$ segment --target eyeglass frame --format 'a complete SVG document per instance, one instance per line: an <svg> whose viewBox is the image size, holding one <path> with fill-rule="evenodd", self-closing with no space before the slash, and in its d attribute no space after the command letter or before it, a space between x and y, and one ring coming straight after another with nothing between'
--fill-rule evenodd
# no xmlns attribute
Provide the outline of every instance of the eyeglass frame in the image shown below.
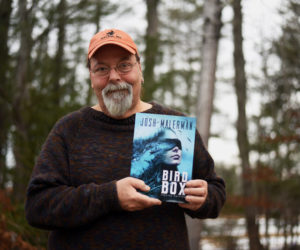
<svg viewBox="0 0 300 250"><path fill-rule="evenodd" d="M104 67L107 69L107 72L102 72L105 74L101 74L101 72L97 70L98 69L102 68L101 67L97 67L95 70L91 70L92 73L100 77L105 77L109 76L110 73L113 68L119 75L124 75L130 73L135 65L137 64L137 61L133 63L131 62L126 62L122 61L124 62L119 62L115 67L111 67L107 65L101 63L100 65L104 65L102 67ZM120 70L120 66L125 63L129 66L129 67L128 71L124 71Z"/></svg>
<svg viewBox="0 0 300 250"><path fill-rule="evenodd" d="M89 59L87 59L86 67L93 73L94 73L91 68L91 60ZM136 59L136 61L133 66L138 63L140 63L140 56L138 54L134 54L134 55ZM106 77L108 76L111 71L112 68L110 68L109 72L106 76ZM127 73L131 72L132 69L126 73L123 73L123 74L127 74ZM116 71L116 67L114 68L117 73L119 74L119 73L120 72ZM101 77L105 77L105 76L101 76ZM122 75L122 72L121 74Z"/></svg>

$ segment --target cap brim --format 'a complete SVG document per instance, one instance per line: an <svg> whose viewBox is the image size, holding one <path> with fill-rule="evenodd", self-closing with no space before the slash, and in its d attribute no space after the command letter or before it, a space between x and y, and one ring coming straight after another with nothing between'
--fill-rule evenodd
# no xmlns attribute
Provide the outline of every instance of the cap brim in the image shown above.
<svg viewBox="0 0 300 250"><path fill-rule="evenodd" d="M98 49L105 45L107 45L111 44L119 46L125 49L131 53L134 54L139 53L136 50L131 47L121 43L119 43L115 41L108 41L106 42L102 42L95 46L95 48L93 48L90 52L88 56L89 59L93 56Z"/></svg>

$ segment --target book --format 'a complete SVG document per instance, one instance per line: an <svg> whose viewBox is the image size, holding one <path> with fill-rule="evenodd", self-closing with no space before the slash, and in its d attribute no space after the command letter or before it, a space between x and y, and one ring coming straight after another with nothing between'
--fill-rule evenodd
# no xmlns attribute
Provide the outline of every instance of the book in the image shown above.
<svg viewBox="0 0 300 250"><path fill-rule="evenodd" d="M133 150L131 163L130 176L143 180L150 188L150 192L141 192L147 195L161 200L167 202L186 203L184 189L187 181L192 180L193 162L196 126L196 118L192 117L179 116L145 113L136 113L133 142Z"/></svg>

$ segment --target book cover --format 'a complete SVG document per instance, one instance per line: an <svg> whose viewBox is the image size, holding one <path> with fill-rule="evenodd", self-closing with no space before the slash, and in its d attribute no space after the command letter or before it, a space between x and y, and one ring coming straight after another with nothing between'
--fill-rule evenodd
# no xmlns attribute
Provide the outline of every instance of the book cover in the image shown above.
<svg viewBox="0 0 300 250"><path fill-rule="evenodd" d="M196 125L196 118L191 117L167 115L143 113L136 113L133 143L133 150L130 175L143 181L151 188L149 192L143 192L148 196L157 198L163 201L170 202L185 203L185 197L184 190L186 182L192 178L194 149Z"/></svg>

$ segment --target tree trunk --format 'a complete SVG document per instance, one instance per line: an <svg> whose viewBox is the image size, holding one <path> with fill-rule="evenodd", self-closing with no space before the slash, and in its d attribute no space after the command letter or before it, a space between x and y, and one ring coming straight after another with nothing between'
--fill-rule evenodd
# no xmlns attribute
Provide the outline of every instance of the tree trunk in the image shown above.
<svg viewBox="0 0 300 250"><path fill-rule="evenodd" d="M154 68L156 63L156 59L158 55L159 39L158 26L159 24L157 11L160 0L146 0L147 8L147 14L146 14L148 26L146 31L145 40L146 45L144 57L145 63L144 73L144 77L145 85L144 86L145 90L143 94L143 98L147 101L149 101L153 98L153 94L156 89L156 86L154 76Z"/></svg>
<svg viewBox="0 0 300 250"><path fill-rule="evenodd" d="M1 64L0 65L0 103L0 189L5 187L5 184L7 180L7 176L6 157L8 147L7 143L8 139L8 132L10 124L9 106L8 105L10 98L10 89L7 82L7 72L9 68L9 59L7 43L8 41L8 32L10 20L12 9L12 0L0 0L0 42L0 57Z"/></svg>
<svg viewBox="0 0 300 250"><path fill-rule="evenodd" d="M12 10L12 0L0 0L0 41L1 39L0 48L1 63L0 66L0 101L4 101L8 102L9 95L6 88L7 80L7 76L6 76L8 68L8 60L9 58L7 42L8 42L8 31L10 22L10 18ZM0 127L2 127L2 123L0 123ZM0 122L4 121L2 119ZM1 110L2 106L0 106Z"/></svg>
<svg viewBox="0 0 300 250"><path fill-rule="evenodd" d="M210 124L213 108L214 91L216 67L217 62L218 46L220 35L221 26L222 26L221 20L222 6L220 0L206 0L204 3L204 9L203 13L204 15L203 34L202 55L201 64L202 66L200 76L200 83L198 87L197 112L197 127L205 145L207 147L210 134ZM201 249L200 238L201 240L201 220L196 219L192 219L186 216L189 236L190 246L192 250Z"/></svg>
<svg viewBox="0 0 300 250"><path fill-rule="evenodd" d="M53 97L54 105L60 106L61 102L60 91L61 85L60 87L60 82L64 68L64 64L63 60L64 56L64 50L66 34L66 0L61 0L59 4L57 9L58 15L57 26L58 30L57 45L57 49L54 62L53 81Z"/></svg>
<svg viewBox="0 0 300 250"><path fill-rule="evenodd" d="M241 0L234 0L233 3L234 15L233 26L234 48L235 87L237 98L238 112L237 125L237 139L240 155L242 167L243 194L246 200L250 201L250 205L245 206L245 212L249 242L249 248L252 250L258 250L263 248L260 242L258 225L256 221L256 210L253 204L254 192L253 183L251 179L251 171L249 159L249 144L247 132L246 102L247 98L246 90L245 61L242 46L243 42L242 33L242 23Z"/></svg>
<svg viewBox="0 0 300 250"><path fill-rule="evenodd" d="M97 1L93 4L95 4L95 11L92 17L92 22L95 26L95 33L99 32L100 31L101 23L101 19L103 11L103 2L101 1ZM92 88L88 88L87 93L86 101L86 105L92 105L92 101L94 97L94 93Z"/></svg>
<svg viewBox="0 0 300 250"><path fill-rule="evenodd" d="M266 238L265 250L269 250L270 246L270 242L269 227L269 220L270 218L269 213L266 209L265 216L265 240Z"/></svg>
<svg viewBox="0 0 300 250"><path fill-rule="evenodd" d="M218 46L220 35L220 30L222 25L221 21L221 17L222 7L220 0L208 0L204 2L204 18L203 35L202 56L201 63L202 67L200 77L200 83L198 87L197 114L197 126L202 137L204 144L208 147L208 140L210 133L210 124L213 108L214 91L216 66L217 62Z"/></svg>
<svg viewBox="0 0 300 250"><path fill-rule="evenodd" d="M25 117L26 109L25 105L26 105L28 98L28 74L30 59L30 55L32 47L32 40L31 36L33 23L30 20L30 12L33 8L27 9L27 1L23 0L19 0L18 3L20 23L20 46L18 54L14 94L12 112L13 110L13 123L15 128L13 149L15 161L15 170L13 184L14 189L13 192L15 200L20 202L24 200L27 183L24 183L28 176L26 166L26 150L28 150L26 146L28 139L27 126Z"/></svg>

